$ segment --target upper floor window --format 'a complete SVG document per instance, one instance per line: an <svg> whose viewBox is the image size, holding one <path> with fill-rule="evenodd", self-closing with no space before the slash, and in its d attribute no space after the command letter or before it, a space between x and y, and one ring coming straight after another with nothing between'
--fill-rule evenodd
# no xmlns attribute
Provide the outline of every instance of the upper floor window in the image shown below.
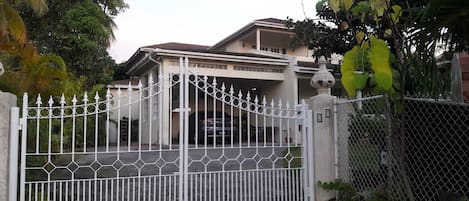
<svg viewBox="0 0 469 201"><path fill-rule="evenodd" d="M279 54L286 54L286 50L285 48L271 47L261 47L260 49L261 51L265 51L274 53Z"/></svg>

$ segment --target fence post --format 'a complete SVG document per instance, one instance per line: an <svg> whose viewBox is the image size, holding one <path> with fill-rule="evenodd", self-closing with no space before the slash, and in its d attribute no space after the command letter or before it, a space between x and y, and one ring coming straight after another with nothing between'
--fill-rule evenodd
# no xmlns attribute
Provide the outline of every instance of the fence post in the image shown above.
<svg viewBox="0 0 469 201"><path fill-rule="evenodd" d="M10 112L18 112L18 108L14 108L12 111L12 108L16 106L17 97L10 93L0 91L0 162L0 200L9 200L9 192L12 193L11 188L16 189L16 186L10 186L8 181L17 177L9 177L11 170L9 166L10 163L17 164L17 161L12 161L18 158L9 160L10 154L10 136L11 138L10 129L10 123L13 119L10 119ZM13 116L18 117L17 115L11 115ZM17 137L19 136L12 136ZM17 168L14 169L17 170Z"/></svg>
<svg viewBox="0 0 469 201"><path fill-rule="evenodd" d="M318 93L317 95L312 97L306 101L313 113L312 121L313 127L313 135L312 142L306 142L309 143L313 143L313 153L310 155L314 158L309 158L306 160L313 160L314 168L307 171L314 171L315 178L312 182L315 186L315 201L324 201L329 200L335 197L335 193L326 191L321 189L317 186L318 181L325 182L335 181L335 149L333 121L333 102L335 97L331 96L330 89L335 83L335 79L331 73L326 69L327 60L322 55L319 60L319 71L311 78L311 86L317 89Z"/></svg>

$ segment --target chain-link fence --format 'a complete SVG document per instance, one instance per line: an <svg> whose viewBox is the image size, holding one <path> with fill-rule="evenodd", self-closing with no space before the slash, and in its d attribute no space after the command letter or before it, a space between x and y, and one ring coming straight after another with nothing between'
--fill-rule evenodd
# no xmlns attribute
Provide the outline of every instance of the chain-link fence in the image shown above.
<svg viewBox="0 0 469 201"><path fill-rule="evenodd" d="M337 105L337 132L339 177L342 181L352 184L363 200L374 195L380 195L380 200L439 201L458 201L466 199L469 194L469 105L422 99L416 99L406 98L403 102L401 118L392 118L386 113L385 101L384 97L372 97L348 101L339 101Z"/></svg>
<svg viewBox="0 0 469 201"><path fill-rule="evenodd" d="M388 174L386 156L388 140L388 125L384 111L385 104L383 97L372 97L363 99L348 101L339 101L337 105L337 123L338 157L339 177L342 181L350 183L360 192L367 192L383 188L386 183Z"/></svg>

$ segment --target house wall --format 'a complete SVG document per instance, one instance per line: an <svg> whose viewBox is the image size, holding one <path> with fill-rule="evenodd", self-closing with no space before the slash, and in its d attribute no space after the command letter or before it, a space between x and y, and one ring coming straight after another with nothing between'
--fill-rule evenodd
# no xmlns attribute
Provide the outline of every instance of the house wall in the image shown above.
<svg viewBox="0 0 469 201"><path fill-rule="evenodd" d="M131 120L139 120L139 115L138 104L136 103L130 104L130 116L129 113L129 100L133 102L139 99L138 89L133 89L134 91L129 95L127 90L128 86L121 86L121 95L119 99L118 92L118 88L111 88L110 91L112 96L111 103L110 122L109 139L110 143L114 144L117 143L118 125L118 121L130 117Z"/></svg>
<svg viewBox="0 0 469 201"><path fill-rule="evenodd" d="M236 40L231 43L228 44L224 49L228 52L249 53L256 53L257 51L255 45L257 44L243 40ZM312 53L313 52L306 47L308 46L302 46L294 48L288 46L282 47L272 45L267 43L263 43L261 38L261 47L266 47L270 48L272 47L281 48L279 49L285 48L286 50L286 54L276 54L279 55L297 56L300 57L311 57ZM273 53L269 51L268 51L267 53Z"/></svg>

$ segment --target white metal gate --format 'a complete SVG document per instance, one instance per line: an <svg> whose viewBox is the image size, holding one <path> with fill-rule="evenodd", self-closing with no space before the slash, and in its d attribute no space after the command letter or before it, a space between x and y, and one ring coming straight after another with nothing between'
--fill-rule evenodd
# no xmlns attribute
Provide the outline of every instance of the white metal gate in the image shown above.
<svg viewBox="0 0 469 201"><path fill-rule="evenodd" d="M156 82L151 75L145 83L140 82L134 90L130 84L126 91L108 89L103 99L99 94L76 96L67 101L64 96L58 98L50 97L46 101L39 96L33 102L34 106L29 105L28 95L24 94L21 123L21 139L19 201L58 200L62 201L83 200L232 200L313 200L311 189L313 185L308 169L312 169L312 162L303 160L312 150L311 113L305 104L293 105L280 101L267 101L265 97L256 96L220 82L220 78L197 75L197 68L189 66L189 60L181 58L178 73L158 77Z"/></svg>

